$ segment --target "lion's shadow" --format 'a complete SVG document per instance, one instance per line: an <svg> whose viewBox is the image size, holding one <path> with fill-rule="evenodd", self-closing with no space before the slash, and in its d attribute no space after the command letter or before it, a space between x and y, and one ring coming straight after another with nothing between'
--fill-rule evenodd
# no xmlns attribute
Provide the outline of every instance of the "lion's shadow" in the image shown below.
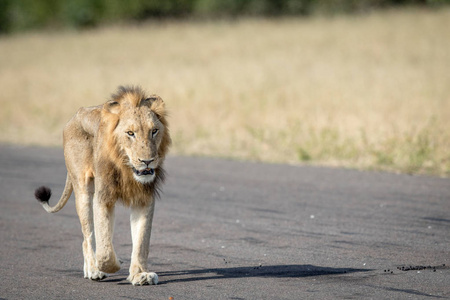
<svg viewBox="0 0 450 300"><path fill-rule="evenodd" d="M367 272L372 270L370 269L340 268L325 267L310 265L261 265L263 266L234 267L195 269L175 271L161 271L157 272L159 277L159 285L174 283L200 281L222 279L247 278L301 278L317 276L322 276L339 275L360 272ZM101 281L103 283L116 283L120 285L127 285L130 283L126 280L127 270L123 269L116 274ZM67 275L77 277L82 276L82 272L73 270L59 270Z"/></svg>
<svg viewBox="0 0 450 300"><path fill-rule="evenodd" d="M186 282L221 279L246 278L255 278L259 277L264 278L300 278L316 276L336 275L360 272L366 272L371 270L369 269L339 268L324 267L309 265L267 265L269 266L235 267L222 268L198 269L176 271L158 272L160 284L166 284L178 282Z"/></svg>

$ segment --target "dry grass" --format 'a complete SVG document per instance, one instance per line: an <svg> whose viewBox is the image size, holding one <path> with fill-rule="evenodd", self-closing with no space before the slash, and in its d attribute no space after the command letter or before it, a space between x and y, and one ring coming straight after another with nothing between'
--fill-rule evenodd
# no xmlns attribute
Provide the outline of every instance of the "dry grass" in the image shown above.
<svg viewBox="0 0 450 300"><path fill-rule="evenodd" d="M139 84L150 92L161 95L170 109L174 145L171 153L190 155L209 155L275 162L310 163L450 176L450 40L448 32L450 25L450 9L436 11L409 10L383 12L369 15L349 17L269 20L251 19L229 22L220 21L211 23L175 22L160 24L151 23L140 26L112 27L82 32L37 33L0 38L0 141L26 144L61 145L61 128L78 107L99 104L120 84Z"/></svg>

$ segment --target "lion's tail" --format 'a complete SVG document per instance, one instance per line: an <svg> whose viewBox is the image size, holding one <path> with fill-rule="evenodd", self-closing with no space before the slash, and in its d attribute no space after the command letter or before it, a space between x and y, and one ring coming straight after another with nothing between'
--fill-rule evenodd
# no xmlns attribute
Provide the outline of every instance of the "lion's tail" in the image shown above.
<svg viewBox="0 0 450 300"><path fill-rule="evenodd" d="M50 206L48 202L52 194L51 189L45 186L40 187L35 190L35 195L36 199L40 202L45 210L50 213L55 213L62 209L65 205L70 197L72 193L73 189L72 183L70 179L69 174L67 174L66 182L64 190L62 195L60 199L56 205L52 207Z"/></svg>

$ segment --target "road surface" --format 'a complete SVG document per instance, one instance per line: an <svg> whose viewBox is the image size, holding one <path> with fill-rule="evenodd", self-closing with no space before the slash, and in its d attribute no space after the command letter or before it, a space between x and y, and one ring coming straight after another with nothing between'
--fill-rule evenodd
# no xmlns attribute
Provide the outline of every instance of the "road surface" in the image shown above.
<svg viewBox="0 0 450 300"><path fill-rule="evenodd" d="M217 159L170 156L166 163L168 176L161 199L157 201L151 244L150 262L152 271L158 273L160 282L157 286L134 287L126 281L131 252L131 242L128 210L122 206L117 209L114 244L119 257L124 261L122 270L100 282L83 279L82 237L74 203L73 195L63 210L55 214L47 214L33 197L34 189L43 184L52 187L54 195L50 203L55 204L63 189L66 173L61 149L0 145L0 260L0 298L9 299L185 299L450 299L450 180L446 179L316 167L253 163Z"/></svg>

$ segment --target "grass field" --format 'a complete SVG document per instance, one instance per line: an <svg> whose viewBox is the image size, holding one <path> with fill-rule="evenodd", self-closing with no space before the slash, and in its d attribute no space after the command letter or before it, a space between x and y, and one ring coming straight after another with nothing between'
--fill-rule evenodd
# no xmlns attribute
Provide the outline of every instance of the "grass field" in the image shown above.
<svg viewBox="0 0 450 300"><path fill-rule="evenodd" d="M276 162L303 163L450 176L450 8L433 11L409 9L401 11L387 11L364 15L327 18L246 19L233 21L148 23L137 26L116 26L80 32L56 32L34 33L0 37L0 142L46 145L62 145L61 128L79 107L100 104L121 84L137 84L164 98L171 113L170 120L174 143L171 154L204 155Z"/></svg>

